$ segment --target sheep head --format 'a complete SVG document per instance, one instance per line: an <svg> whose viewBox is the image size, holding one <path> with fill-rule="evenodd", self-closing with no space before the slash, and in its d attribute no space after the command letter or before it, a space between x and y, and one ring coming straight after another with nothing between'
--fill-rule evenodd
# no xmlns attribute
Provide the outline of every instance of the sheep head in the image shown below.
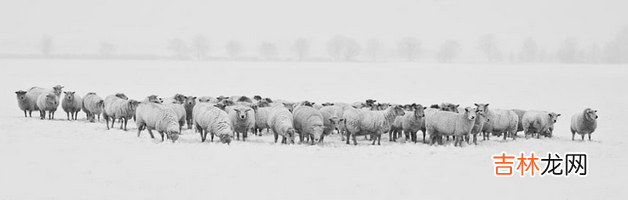
<svg viewBox="0 0 628 200"><path fill-rule="evenodd" d="M17 99L20 101L26 101L26 95L27 91L21 90L15 92L17 95Z"/></svg>
<svg viewBox="0 0 628 200"><path fill-rule="evenodd" d="M466 107L465 110L465 115L466 115L468 120L475 120L477 117L477 109L475 108L470 107Z"/></svg>
<svg viewBox="0 0 628 200"><path fill-rule="evenodd" d="M552 123L556 123L557 121L557 119L560 115L561 117L561 114L553 113L555 112L552 112L548 113L548 114L550 118L550 120Z"/></svg>
<svg viewBox="0 0 628 200"><path fill-rule="evenodd" d="M593 110L590 108L586 108L584 111L584 115L585 119L589 120L593 120L598 118L597 111L598 110Z"/></svg>

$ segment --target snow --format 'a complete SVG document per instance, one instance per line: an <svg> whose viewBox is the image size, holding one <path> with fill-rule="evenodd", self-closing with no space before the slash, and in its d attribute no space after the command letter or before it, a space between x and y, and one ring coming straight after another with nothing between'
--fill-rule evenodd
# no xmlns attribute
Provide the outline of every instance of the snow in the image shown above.
<svg viewBox="0 0 628 200"><path fill-rule="evenodd" d="M622 183L628 178L626 157L621 154L627 150L624 124L628 118L627 100L628 70L625 66L595 65L563 65L457 64L447 65L412 63L294 63L130 61L0 60L0 82L2 86L0 104L0 199L283 199L399 199L438 198L451 199L472 198L495 199L500 198L621 199L628 193ZM322 145L287 145L275 144L271 135L249 136L248 142L234 141L230 146L214 142L200 143L199 134L187 129L177 143L153 141L145 130L138 139L135 124L131 121L126 132L117 128L107 131L104 123L87 123L83 111L79 115L79 121L67 121L60 107L55 120L39 120L37 111L32 118L25 118L17 106L14 92L34 86L51 87L58 84L65 85L64 91L75 91L81 95L94 91L103 97L118 92L125 92L130 98L141 99L151 94L170 97L176 93L200 96L259 95L283 99L296 100L356 102L370 97L383 102L417 102L426 105L447 101L467 106L486 101L493 108L511 108L547 110L563 114L555 125L554 138L508 140L492 137L490 141L479 140L479 146L465 144L463 148L454 147L451 142L441 146L388 141L387 135L383 137L381 146L374 146L359 136L358 146L347 145L336 136L327 137ZM492 156L503 152L510 154L534 152L541 157L548 153L587 152L589 161L588 177L495 177ZM592 136L593 141L571 141L569 122L572 115L587 107L599 110L598 129Z"/></svg>

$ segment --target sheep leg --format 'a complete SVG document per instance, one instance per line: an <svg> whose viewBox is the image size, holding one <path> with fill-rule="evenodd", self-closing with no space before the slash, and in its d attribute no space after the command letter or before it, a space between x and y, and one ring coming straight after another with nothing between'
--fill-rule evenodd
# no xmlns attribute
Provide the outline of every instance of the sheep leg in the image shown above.
<svg viewBox="0 0 628 200"><path fill-rule="evenodd" d="M507 133L509 132L504 132L503 135L503 140L506 140L507 138Z"/></svg>
<svg viewBox="0 0 628 200"><path fill-rule="evenodd" d="M276 144L278 140L278 134L276 133L274 133L274 140ZM283 139L285 139L285 136L283 136Z"/></svg>
<svg viewBox="0 0 628 200"><path fill-rule="evenodd" d="M25 117L29 117L27 115L27 111L26 110L22 111L24 112Z"/></svg>
<svg viewBox="0 0 628 200"><path fill-rule="evenodd" d="M243 140L243 141L247 141L246 140L248 134L248 130L245 130L242 134L243 138L242 136Z"/></svg>
<svg viewBox="0 0 628 200"><path fill-rule="evenodd" d="M40 118L41 120L45 119L46 113L45 115L45 111L40 110Z"/></svg>
<svg viewBox="0 0 628 200"><path fill-rule="evenodd" d="M377 141L378 145L381 145L381 142L380 144L382 134L379 134L377 137Z"/></svg>
<svg viewBox="0 0 628 200"><path fill-rule="evenodd" d="M390 132L389 130L389 142L396 141L395 139L394 139L396 135L396 131L391 130Z"/></svg>
<svg viewBox="0 0 628 200"><path fill-rule="evenodd" d="M115 117L111 117L112 121L111 124L111 128L114 128L114 124L116 119Z"/></svg>
<svg viewBox="0 0 628 200"><path fill-rule="evenodd" d="M162 143L164 140L164 135L163 131L159 131L159 134L161 135Z"/></svg>
<svg viewBox="0 0 628 200"><path fill-rule="evenodd" d="M210 140L212 143L215 135L213 132L212 132L211 132L210 136ZM207 131L205 131L204 136L206 139L207 135Z"/></svg>
<svg viewBox="0 0 628 200"><path fill-rule="evenodd" d="M585 135L585 134L580 135L582 136L582 141L584 141Z"/></svg>
<svg viewBox="0 0 628 200"><path fill-rule="evenodd" d="M140 137L140 132L142 131L143 125L139 125L141 126L138 126L138 130L137 137Z"/></svg>
<svg viewBox="0 0 628 200"><path fill-rule="evenodd" d="M357 143L356 136L357 135L353 134L353 139L354 145L358 146L357 145Z"/></svg>
<svg viewBox="0 0 628 200"><path fill-rule="evenodd" d="M149 128L147 128L148 131L152 139L156 139L154 137L154 134L153 134L151 129Z"/></svg>
<svg viewBox="0 0 628 200"><path fill-rule="evenodd" d="M422 130L423 134L423 143L426 143L425 136L426 138L426 131Z"/></svg>
<svg viewBox="0 0 628 200"><path fill-rule="evenodd" d="M576 133L572 131L572 141L574 141L575 134Z"/></svg>
<svg viewBox="0 0 628 200"><path fill-rule="evenodd" d="M346 144L349 145L350 143L350 137L351 135L348 131L346 134Z"/></svg>
<svg viewBox="0 0 628 200"><path fill-rule="evenodd" d="M473 141L474 145L477 145L477 134L473 134Z"/></svg>

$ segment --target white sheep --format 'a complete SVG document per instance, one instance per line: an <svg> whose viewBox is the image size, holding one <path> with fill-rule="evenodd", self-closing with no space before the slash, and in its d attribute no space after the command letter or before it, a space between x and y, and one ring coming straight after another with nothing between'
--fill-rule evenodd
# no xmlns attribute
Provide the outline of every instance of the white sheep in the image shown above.
<svg viewBox="0 0 628 200"><path fill-rule="evenodd" d="M177 94L173 99L163 100L163 105L167 107L172 109L175 113L178 120L179 126L179 132L181 132L182 128L186 123L187 122L186 117L187 117L186 110L183 104L185 103L185 96L176 96L180 94Z"/></svg>
<svg viewBox="0 0 628 200"><path fill-rule="evenodd" d="M197 97L191 96L187 96L185 99L184 106L186 113L186 121L188 129L191 129L192 127L193 122L192 117L193 117L192 113L193 109L197 102L197 100L196 102Z"/></svg>
<svg viewBox="0 0 628 200"><path fill-rule="evenodd" d="M597 111L590 108L583 109L585 111L572 115L570 129L572 133L572 139L573 141L576 133L581 135L583 141L586 134L591 142L591 134L596 130L597 126L597 117L598 119Z"/></svg>
<svg viewBox="0 0 628 200"><path fill-rule="evenodd" d="M59 104L59 100L56 94L52 93L45 93L40 95L37 99L37 104L36 104L40 112L40 117L42 120L45 119L46 113L46 111L49 111L48 119L54 119L54 114L57 109Z"/></svg>
<svg viewBox="0 0 628 200"><path fill-rule="evenodd" d="M470 134L473 135L473 141L474 145L477 145L477 135L482 132L483 128L486 123L490 121L483 112L478 112L476 111L477 118L476 119ZM466 136L465 139L466 140L469 145L470 143L470 141L469 136Z"/></svg>
<svg viewBox="0 0 628 200"><path fill-rule="evenodd" d="M252 106L255 112L255 127L253 133L257 135L261 136L264 129L268 131L270 127L268 123L268 118L270 113L271 107L260 107L256 105Z"/></svg>
<svg viewBox="0 0 628 200"><path fill-rule="evenodd" d="M119 93L115 95L110 95L105 98L104 104L104 108L103 117L106 121L106 126L109 131L109 120L112 120L111 127L113 127L116 119L124 120L121 123L120 129L127 130L126 126L128 122L128 120L135 117L135 110L139 103L138 101L134 100L124 99L120 97L126 97L126 95Z"/></svg>
<svg viewBox="0 0 628 200"><path fill-rule="evenodd" d="M34 101L29 98L30 97L26 95L27 93L27 91L21 90L15 92L17 95L17 99L19 108L24 112L25 117L29 117L29 116L32 117L32 111L39 110L37 109L36 108L36 100ZM28 116L27 116L27 112L28 112Z"/></svg>
<svg viewBox="0 0 628 200"><path fill-rule="evenodd" d="M425 121L425 111L426 107L424 107L420 104L412 104L411 107L410 112L407 112L402 116L396 118L392 128L397 130L391 130L391 135L393 138L393 142L398 137L402 131L405 136L406 140L411 139L415 144L417 141L417 132L422 130L423 136L423 142L425 143L426 130Z"/></svg>
<svg viewBox="0 0 628 200"><path fill-rule="evenodd" d="M104 110L104 100L94 92L88 92L83 98L82 109L86 114L87 118L90 122L94 122L96 117L97 115L98 117L98 121L100 121L100 116L101 114Z"/></svg>
<svg viewBox="0 0 628 200"><path fill-rule="evenodd" d="M327 135L333 132L333 131L334 130L329 128L333 128L342 134L337 126L345 122L343 116L344 112L344 108L342 106L332 105L327 105L329 106L325 106L319 110L323 115L325 124L325 127L324 134ZM332 119L332 121L329 120Z"/></svg>
<svg viewBox="0 0 628 200"><path fill-rule="evenodd" d="M517 132L520 132L524 130L523 128L522 121L524 120L522 120L524 113L525 115L526 110L516 109L511 109L512 111L516 113L519 119L519 122L517 128Z"/></svg>
<svg viewBox="0 0 628 200"><path fill-rule="evenodd" d="M193 109L193 120L194 126L199 132L201 136L201 142L205 142L207 135L208 131L211 136L211 141L213 142L214 135L218 135L222 143L227 143L228 145L231 141L232 133L233 133L230 120L228 115L225 111L218 108L211 104L207 103L198 103Z"/></svg>
<svg viewBox="0 0 628 200"><path fill-rule="evenodd" d="M305 136L311 141L311 144L321 141L324 136L323 134L324 128L323 116L319 111L314 108L309 106L303 105L304 106L299 106L294 109L293 114L294 127L300 136L300 142L302 143Z"/></svg>
<svg viewBox="0 0 628 200"><path fill-rule="evenodd" d="M203 97L199 98L199 103L218 103L218 100L216 98L209 96L201 96Z"/></svg>
<svg viewBox="0 0 628 200"><path fill-rule="evenodd" d="M354 145L357 145L356 136L365 135L372 135L377 141L378 145L380 145L381 137L382 134L390 131L391 125L397 116L401 116L405 114L401 106L396 105L390 107L384 111L370 111L358 109L350 110L345 110L343 116L345 119L345 128L344 128L347 132L347 139L346 143L349 144L349 140L350 136L353 136ZM373 140L373 145L374 145L376 140Z"/></svg>
<svg viewBox="0 0 628 200"><path fill-rule="evenodd" d="M514 139L516 139L517 127L519 122L519 118L517 114L511 110L495 109L489 109L489 104L478 104L477 103L473 104L477 107L478 112L484 113L489 120L483 127L483 140L489 139L491 133L494 134L503 134L504 141L510 135Z"/></svg>
<svg viewBox="0 0 628 200"><path fill-rule="evenodd" d="M267 123L273 132L275 140L275 143L277 143L278 137L280 134L282 137L282 144L286 144L289 142L294 144L294 139L296 132L293 125L293 115L287 108L282 105L272 106L269 112L268 119Z"/></svg>
<svg viewBox="0 0 628 200"><path fill-rule="evenodd" d="M65 86L57 85L55 87L49 88L34 87L30 88L27 92L27 95L31 96L31 98L38 98L41 94L54 93L57 97L59 100L61 97L62 90L64 87Z"/></svg>
<svg viewBox="0 0 628 200"><path fill-rule="evenodd" d="M445 111L438 111L430 115L430 117L426 118L426 130L432 138L432 143L433 145L437 139L440 145L442 141L439 136L456 136L454 146L462 146L462 138L470 134L476 120L477 113L475 108L467 107L464 113L457 113Z"/></svg>
<svg viewBox="0 0 628 200"><path fill-rule="evenodd" d="M256 124L255 117L255 113L252 107L247 106L239 105L227 108L227 112L231 121L232 127L233 128L238 141L241 133L243 141L246 141L247 135L249 131L253 132Z"/></svg>
<svg viewBox="0 0 628 200"><path fill-rule="evenodd" d="M62 107L64 111L65 111L68 118L68 120L77 120L77 116L83 106L82 104L83 102L81 97L73 92L66 91L64 92L65 96L62 102Z"/></svg>
<svg viewBox="0 0 628 200"><path fill-rule="evenodd" d="M179 137L180 133L180 126L175 112L170 108L164 105L148 102L142 102L137 106L136 111L136 122L138 130L138 137L140 137L140 134L143 129L147 129L152 139L154 139L154 134L153 136L152 130L156 130L161 136L162 142L164 141L164 134L166 134L168 138L172 140L173 144Z"/></svg>
<svg viewBox="0 0 628 200"><path fill-rule="evenodd" d="M562 115L552 112L530 110L525 113L522 119L523 120L522 124L524 129L524 133L527 139L528 135L532 135L537 134L537 138L539 138L541 134L551 137L552 135L552 131L554 124L557 120L557 116L558 117Z"/></svg>

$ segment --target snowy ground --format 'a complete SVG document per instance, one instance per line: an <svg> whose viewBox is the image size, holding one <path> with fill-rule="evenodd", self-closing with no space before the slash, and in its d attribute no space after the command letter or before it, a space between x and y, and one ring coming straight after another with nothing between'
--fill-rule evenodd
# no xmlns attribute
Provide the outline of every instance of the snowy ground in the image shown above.
<svg viewBox="0 0 628 200"><path fill-rule="evenodd" d="M624 199L628 192L623 184L628 176L628 159L620 153L627 151L625 129L628 113L628 70L627 66L581 65L493 65L469 64L445 65L403 63L354 64L350 63L268 63L129 61L0 60L0 82L3 86L0 97L0 199L267 199L398 199L439 198L452 199L471 198L494 199L498 198L521 199L537 198L570 199ZM390 143L387 136L383 137L381 146L371 146L367 140L358 141L359 146L345 145L337 136L327 137L324 145L275 145L270 135L250 137L248 142L235 141L230 145L215 143L200 143L200 137L187 129L178 143L161 142L151 139L145 131L139 139L133 122L129 124L130 131L106 130L104 123L87 123L82 112L79 121L66 121L66 115L60 110L53 121L24 117L16 104L15 91L35 86L50 87L58 84L64 85L66 91L75 91L82 95L93 90L103 97L116 92L123 92L137 100L151 94L169 96L178 93L200 96L237 95L259 95L290 100L334 101L353 102L371 98L384 102L432 104L447 101L469 106L476 102L489 102L493 108L513 108L547 110L563 114L556 125L554 138L509 140L505 142L497 138L458 148L449 143L443 146L407 143ZM589 161L589 174L586 178L524 177L497 178L493 174L493 155L503 151L510 154L587 152ZM593 135L593 142L571 141L569 118L586 107L597 109L600 117L598 129Z"/></svg>

